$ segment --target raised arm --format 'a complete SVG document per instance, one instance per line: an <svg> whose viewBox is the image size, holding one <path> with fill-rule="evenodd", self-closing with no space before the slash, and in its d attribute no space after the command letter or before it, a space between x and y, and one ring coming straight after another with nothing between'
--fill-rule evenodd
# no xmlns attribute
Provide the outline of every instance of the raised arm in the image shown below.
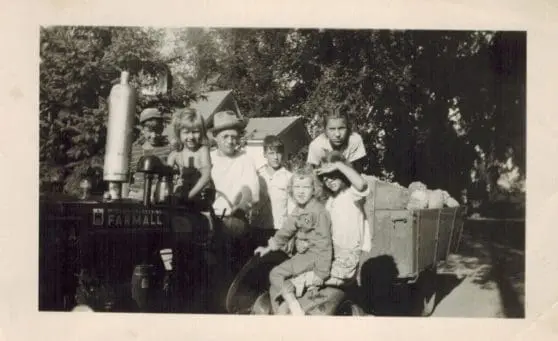
<svg viewBox="0 0 558 341"><path fill-rule="evenodd" d="M351 183L352 187L354 187L357 191L361 192L366 190L368 186L366 181L356 170L342 162L338 161L338 162L331 163L323 165L321 169L318 172L318 174L323 174L331 172L337 170L341 172Z"/></svg>
<svg viewBox="0 0 558 341"><path fill-rule="evenodd" d="M368 161L366 157L367 156L365 156L361 158L353 161L351 163L353 167L355 170L356 171L361 174L366 170Z"/></svg>
<svg viewBox="0 0 558 341"><path fill-rule="evenodd" d="M337 169L344 174L351 183L354 188L359 191L363 191L367 189L367 183L365 179L354 169L351 167L341 162L337 162L336 165L337 165Z"/></svg>

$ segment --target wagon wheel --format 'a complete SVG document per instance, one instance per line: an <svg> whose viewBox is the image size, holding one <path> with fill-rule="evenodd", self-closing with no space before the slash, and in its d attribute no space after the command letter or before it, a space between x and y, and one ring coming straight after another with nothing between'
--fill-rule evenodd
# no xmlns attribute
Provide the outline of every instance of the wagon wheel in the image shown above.
<svg viewBox="0 0 558 341"><path fill-rule="evenodd" d="M366 314L362 308L351 300L347 299L342 302L337 308L335 312L335 315L340 316L365 316Z"/></svg>
<svg viewBox="0 0 558 341"><path fill-rule="evenodd" d="M266 292L269 287L269 281L268 279L269 273L273 267L281 263L289 257L286 254L277 250L262 257L258 256L253 256L242 268L236 275L228 289L225 301L225 308L228 313L246 314L250 314L253 308L254 301L265 298L260 295ZM257 293L250 293L249 297L244 295L248 287L256 288L262 291ZM253 301L249 304L247 304L249 300ZM239 298L246 301L239 301Z"/></svg>
<svg viewBox="0 0 558 341"><path fill-rule="evenodd" d="M257 298L255 302L251 308L251 310L250 314L253 315L271 315L272 313L271 304L270 299L269 292L266 291L266 292L262 294Z"/></svg>

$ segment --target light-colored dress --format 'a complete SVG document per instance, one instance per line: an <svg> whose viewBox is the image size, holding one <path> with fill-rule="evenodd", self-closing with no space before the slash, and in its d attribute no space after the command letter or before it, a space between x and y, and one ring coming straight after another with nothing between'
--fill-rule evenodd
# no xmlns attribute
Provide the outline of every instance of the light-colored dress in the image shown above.
<svg viewBox="0 0 558 341"><path fill-rule="evenodd" d="M354 279L359 262L361 251L369 248L369 244L370 234L369 228L364 211L363 206L364 201L370 192L369 188L361 192L352 187L352 186L340 192L336 196L328 198L325 206L330 214L332 223L332 234L334 257L330 276L344 280Z"/></svg>
<svg viewBox="0 0 558 341"><path fill-rule="evenodd" d="M201 169L213 166L209 154L209 150L207 146L203 145L201 147L194 151L185 148L180 151L174 151L169 155L169 159L173 159L175 164L179 169L179 175L176 177L174 186L185 194L189 192L192 187L196 184L201 174ZM208 187L212 183L208 183L204 188Z"/></svg>

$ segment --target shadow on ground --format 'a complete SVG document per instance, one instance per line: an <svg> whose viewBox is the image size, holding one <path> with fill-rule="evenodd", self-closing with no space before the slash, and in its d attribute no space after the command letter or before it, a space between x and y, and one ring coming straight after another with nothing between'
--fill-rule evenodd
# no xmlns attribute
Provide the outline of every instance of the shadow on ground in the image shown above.
<svg viewBox="0 0 558 341"><path fill-rule="evenodd" d="M509 318L522 318L526 315L524 311L525 281L525 227L524 222L517 221L507 222L499 221L495 222L483 221L468 221L461 254L471 250L471 245L482 244L483 252L489 254L491 267L487 267L476 276L474 282L485 286L489 283L495 283L499 292L502 306L501 308L504 315Z"/></svg>
<svg viewBox="0 0 558 341"><path fill-rule="evenodd" d="M497 290L500 296L501 305L500 309L503 316L510 318L524 318L525 272L525 230L523 222L509 222L489 220L468 220L465 225L463 234L458 254L451 255L442 267L446 271L453 272L472 277L472 282L484 290Z"/></svg>
<svg viewBox="0 0 558 341"><path fill-rule="evenodd" d="M479 286L481 290L497 290L500 296L502 316L510 318L524 318L525 254L524 250L525 234L524 224L520 223L486 222L466 221L458 253L450 256L445 264L440 265L436 274L432 272L426 274L415 283L411 284L397 279L398 275L397 268L392 257L385 255L369 259L362 267L362 282L364 290L361 294L361 305L367 313L383 316L421 316L422 299L436 292L435 307L459 285L465 276L470 276L473 283Z"/></svg>
<svg viewBox="0 0 558 341"><path fill-rule="evenodd" d="M360 304L366 313L382 316L421 316L423 300L424 297L431 297L436 291L436 305L445 297L452 292L453 289L460 284L462 280L451 274L437 274L432 271L427 271L423 272L416 282L412 283L407 280L398 279L398 272L394 261L391 256L384 255L367 260L363 265L361 272L362 288Z"/></svg>

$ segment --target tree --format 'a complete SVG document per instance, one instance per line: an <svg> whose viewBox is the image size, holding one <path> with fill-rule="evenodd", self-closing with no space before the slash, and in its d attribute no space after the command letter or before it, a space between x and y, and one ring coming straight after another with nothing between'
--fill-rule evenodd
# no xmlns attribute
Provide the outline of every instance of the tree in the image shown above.
<svg viewBox="0 0 558 341"><path fill-rule="evenodd" d="M173 29L175 49L163 45L162 31L131 28L52 28L42 30L41 68L41 160L53 160L68 167L93 155L101 155L104 144L104 102L113 80L124 66L136 73L168 67L176 80L171 95L153 98L141 97L139 106L156 105L167 112L174 105L185 105L198 92L206 91L210 82L224 89L233 89L241 111L249 116L302 115L305 119L310 132L315 135L320 131L323 112L341 104L349 106L352 127L363 136L370 158L369 172L390 178L403 184L419 180L431 187L442 187L456 195L468 183L470 169L476 167L487 177L488 169L502 168L502 162L510 158L525 173L525 34L513 32L359 30L231 29Z"/></svg>
<svg viewBox="0 0 558 341"><path fill-rule="evenodd" d="M420 179L429 186L447 188L455 195L465 186L469 178L469 171L479 157L474 146L480 146L490 154L490 165L512 154L519 164L524 164L524 133L525 37L511 32L347 30L260 30L234 29L230 30L204 30L204 40L191 41L194 55L204 62L205 70L222 75L219 82L222 87L235 89L242 111L254 116L300 115L305 116L310 132L319 132L322 111L345 102L351 109L351 120L355 129L362 134L371 157L371 172L388 175L403 184Z"/></svg>
<svg viewBox="0 0 558 341"><path fill-rule="evenodd" d="M48 179L51 173L58 173L64 178L68 176L66 189L75 190L77 180L85 170L92 166L102 164L106 134L107 105L106 101L112 87L118 80L121 70L128 70L132 76L131 84L137 88L141 85L145 75L156 74L167 67L167 60L163 59L159 53L161 35L158 31L124 27L69 27L58 26L41 28L40 69L40 152L41 178ZM155 96L138 96L138 103L137 113L147 106L157 106L165 112L169 112L173 106L186 104L195 96L185 87L174 87L171 92Z"/></svg>

